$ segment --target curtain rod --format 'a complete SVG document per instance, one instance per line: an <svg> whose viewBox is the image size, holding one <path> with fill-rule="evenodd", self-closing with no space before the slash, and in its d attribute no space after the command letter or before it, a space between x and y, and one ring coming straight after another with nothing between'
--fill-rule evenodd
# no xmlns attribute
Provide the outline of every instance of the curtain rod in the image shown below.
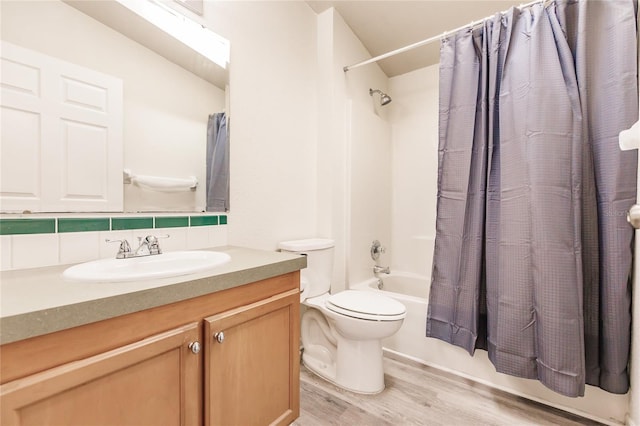
<svg viewBox="0 0 640 426"><path fill-rule="evenodd" d="M493 17L493 15L479 20L474 21L469 24L459 27L449 31L445 31L443 34L435 36L429 38L412 44L386 53L358 63L348 66L344 66L343 70L345 73L353 69L376 62L383 59L426 45L439 40L449 34L454 33L467 28L472 28L479 24L483 23L484 21ZM547 0L536 0L529 3L523 4L517 7L521 9L532 6L538 3L543 3ZM506 12L500 12L504 14Z"/></svg>

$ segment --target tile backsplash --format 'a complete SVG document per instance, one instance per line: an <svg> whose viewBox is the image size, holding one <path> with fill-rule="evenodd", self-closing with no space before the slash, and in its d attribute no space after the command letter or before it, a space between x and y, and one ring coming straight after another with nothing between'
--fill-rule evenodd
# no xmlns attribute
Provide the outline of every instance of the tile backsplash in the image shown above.
<svg viewBox="0 0 640 426"><path fill-rule="evenodd" d="M227 245L227 215L213 214L182 215L144 215L101 216L97 215L85 216L79 215L25 217L14 218L9 215L0 216L0 270L22 269L83 262L97 259L114 257L118 250L118 244L105 242L111 240L127 239L135 250L138 244L138 237L144 237L151 234L159 237L161 248L166 251L206 248Z"/></svg>

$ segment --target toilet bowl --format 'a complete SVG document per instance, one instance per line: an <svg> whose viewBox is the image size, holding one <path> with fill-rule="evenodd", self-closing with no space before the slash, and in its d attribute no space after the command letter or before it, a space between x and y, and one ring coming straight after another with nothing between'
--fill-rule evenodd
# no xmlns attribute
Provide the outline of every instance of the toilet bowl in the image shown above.
<svg viewBox="0 0 640 426"><path fill-rule="evenodd" d="M348 290L333 296L348 295L350 299L356 300L360 297L378 305L384 305L389 313L379 315L374 313L354 311L346 307L334 304L335 300L332 295L326 294L307 300L302 304L310 308L303 314L301 328L301 337L303 348L303 364L313 372L342 388L358 393L373 394L381 392L384 388L383 354L381 340L394 334L399 330L406 314L404 305L394 300L371 292ZM368 296L379 296L379 300L374 300ZM387 305L388 301L395 302Z"/></svg>
<svg viewBox="0 0 640 426"><path fill-rule="evenodd" d="M403 304L393 299L373 292L353 290L347 290L333 294L329 293L333 254L333 241L325 239L314 239L284 242L279 245L281 250L299 253L307 256L307 268L301 271L301 303L307 308L302 316L301 327L301 337L303 349L302 362L312 372L342 388L358 393L373 394L381 392L384 388L383 354L381 340L392 335L399 330L406 315L406 309Z"/></svg>

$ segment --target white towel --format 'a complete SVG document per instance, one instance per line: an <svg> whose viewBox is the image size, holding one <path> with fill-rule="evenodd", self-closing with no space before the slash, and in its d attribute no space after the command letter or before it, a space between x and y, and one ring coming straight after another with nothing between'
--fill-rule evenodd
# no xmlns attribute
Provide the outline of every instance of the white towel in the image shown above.
<svg viewBox="0 0 640 426"><path fill-rule="evenodd" d="M188 191L196 188L198 183L197 179L193 176L185 179L177 178L162 177L142 175L134 175L130 177L132 183L142 188L155 191L164 192L175 192Z"/></svg>

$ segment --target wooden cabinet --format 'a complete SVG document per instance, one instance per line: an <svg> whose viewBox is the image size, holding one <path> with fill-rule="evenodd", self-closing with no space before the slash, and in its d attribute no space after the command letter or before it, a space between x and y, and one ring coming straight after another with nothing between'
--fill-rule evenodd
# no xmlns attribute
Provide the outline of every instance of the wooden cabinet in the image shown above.
<svg viewBox="0 0 640 426"><path fill-rule="evenodd" d="M294 291L207 318L205 323L205 424L244 425L290 424L298 416L299 382L299 329L294 326L299 315L299 293Z"/></svg>
<svg viewBox="0 0 640 426"><path fill-rule="evenodd" d="M200 424L199 391L201 357L190 351L189 344L200 340L200 324L192 323L80 361L70 363L11 382L2 388L2 425L15 425L72 425L107 424L114 425L173 424Z"/></svg>
<svg viewBox="0 0 640 426"><path fill-rule="evenodd" d="M199 425L244 425L289 424L299 415L299 272L281 276L208 295L2 346L2 371L0 391L0 423L5 426L34 424L45 425Z"/></svg>

